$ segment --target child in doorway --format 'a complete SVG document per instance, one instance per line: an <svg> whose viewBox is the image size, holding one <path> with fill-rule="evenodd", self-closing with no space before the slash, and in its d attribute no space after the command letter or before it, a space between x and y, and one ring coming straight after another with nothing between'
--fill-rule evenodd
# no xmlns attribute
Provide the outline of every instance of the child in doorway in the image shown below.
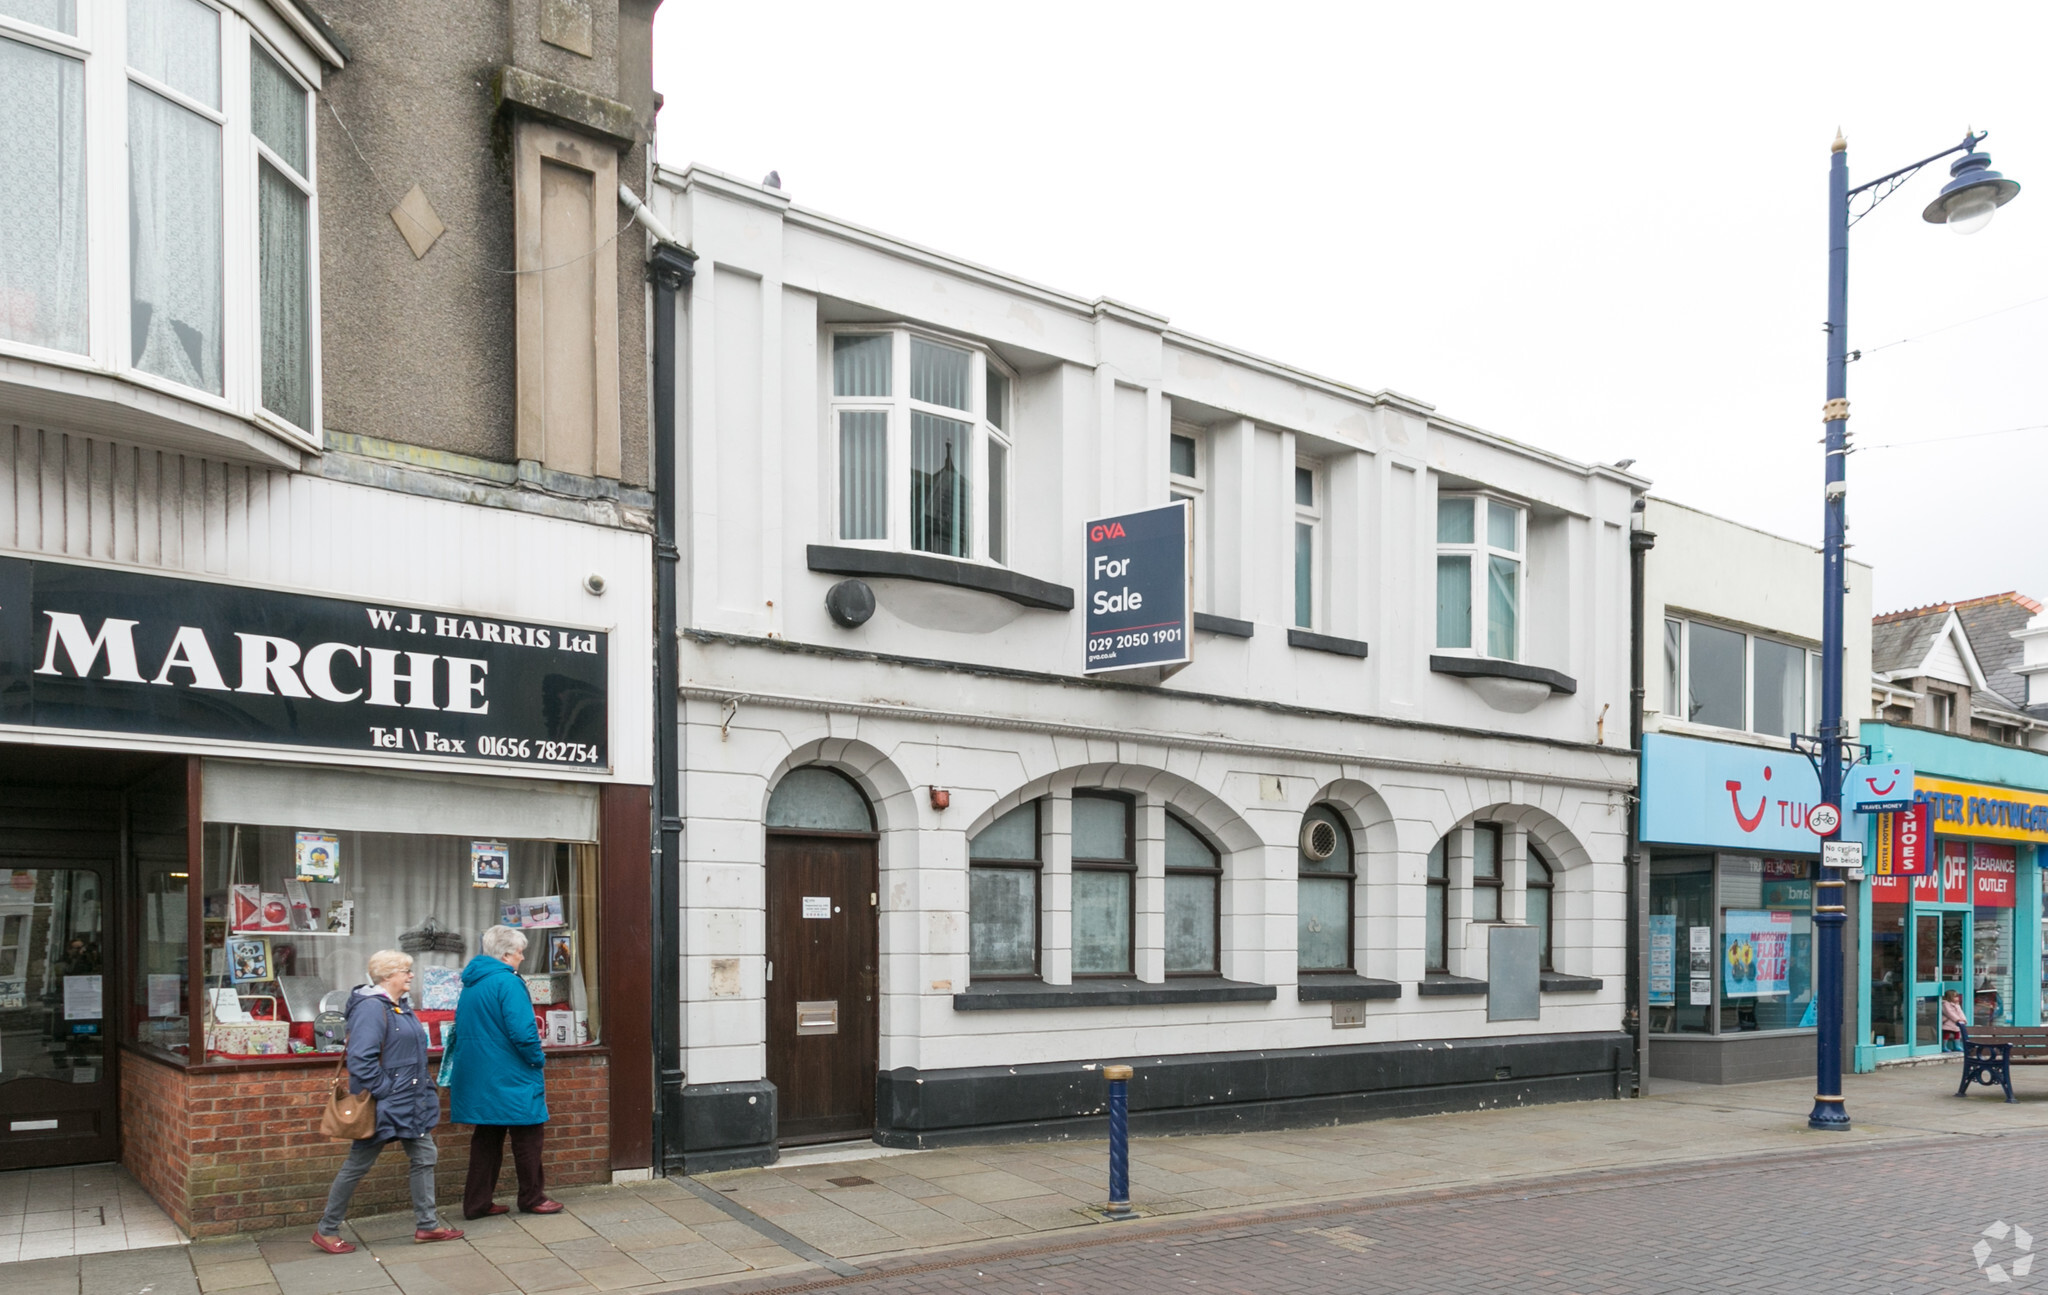
<svg viewBox="0 0 2048 1295"><path fill-rule="evenodd" d="M1963 1007L1959 990L1949 990L1942 997L1940 1030L1943 1051L1961 1051L1963 1030L1967 1024L1967 1016Z"/></svg>

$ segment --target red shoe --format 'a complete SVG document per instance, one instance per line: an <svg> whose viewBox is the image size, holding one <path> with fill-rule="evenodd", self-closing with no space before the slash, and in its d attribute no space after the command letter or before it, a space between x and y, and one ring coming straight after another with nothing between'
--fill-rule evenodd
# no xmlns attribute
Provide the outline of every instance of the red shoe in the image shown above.
<svg viewBox="0 0 2048 1295"><path fill-rule="evenodd" d="M562 1203L551 1199L547 1199L531 1209L521 1211L530 1214L550 1215L562 1212L565 1208Z"/></svg>
<svg viewBox="0 0 2048 1295"><path fill-rule="evenodd" d="M316 1231L311 1239L316 1248L331 1254L344 1254L354 1252L357 1246L338 1237L326 1237Z"/></svg>
<svg viewBox="0 0 2048 1295"><path fill-rule="evenodd" d="M483 1211L476 1213L465 1212L465 1219L472 1220L484 1217L507 1214L510 1207L497 1203L493 1203Z"/></svg>
<svg viewBox="0 0 2048 1295"><path fill-rule="evenodd" d="M458 1240L464 1237L464 1231L444 1227L443 1228L415 1230L414 1239L417 1244Z"/></svg>

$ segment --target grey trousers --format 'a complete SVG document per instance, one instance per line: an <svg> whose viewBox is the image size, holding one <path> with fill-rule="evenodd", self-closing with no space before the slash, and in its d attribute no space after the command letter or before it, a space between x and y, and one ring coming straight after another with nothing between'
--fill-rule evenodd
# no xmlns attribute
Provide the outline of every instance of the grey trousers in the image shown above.
<svg viewBox="0 0 2048 1295"><path fill-rule="evenodd" d="M331 1188L325 1212L318 1226L321 1235L337 1236L356 1188L377 1160L387 1141L363 1139L355 1141ZM412 1139L396 1139L410 1161L410 1188L417 1229L426 1231L440 1227L435 1198L435 1169L439 1151L430 1135Z"/></svg>

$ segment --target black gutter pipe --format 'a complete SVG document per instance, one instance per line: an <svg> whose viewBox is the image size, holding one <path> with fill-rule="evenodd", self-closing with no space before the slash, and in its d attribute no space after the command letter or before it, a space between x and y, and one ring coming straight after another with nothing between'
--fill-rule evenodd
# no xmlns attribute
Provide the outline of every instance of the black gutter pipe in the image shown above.
<svg viewBox="0 0 2048 1295"><path fill-rule="evenodd" d="M1636 1037L1637 1095L1649 1093L1648 1072L1647 950L1646 945L1649 880L1648 860L1639 836L1641 759L1645 692L1645 566L1647 554L1655 545L1656 535L1644 529L1646 498L1638 497L1631 515L1630 543L1631 665L1630 746L1638 761L1638 787L1628 800L1628 898L1626 999L1624 1024Z"/></svg>
<svg viewBox="0 0 2048 1295"><path fill-rule="evenodd" d="M653 286L652 407L654 436L656 636L654 695L656 768L652 804L656 839L651 861L651 894L655 905L652 1043L655 1071L653 1113L656 1171L665 1176L671 1164L681 1165L682 1073L680 1028L680 879L682 816L679 759L679 679L677 497L679 486L677 444L677 300L693 280L695 254L677 244L657 240L648 258L648 274Z"/></svg>

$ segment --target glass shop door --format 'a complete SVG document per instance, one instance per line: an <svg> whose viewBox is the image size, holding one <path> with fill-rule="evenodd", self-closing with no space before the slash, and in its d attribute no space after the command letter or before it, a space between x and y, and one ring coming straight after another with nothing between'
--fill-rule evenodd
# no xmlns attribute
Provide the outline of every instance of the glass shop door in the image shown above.
<svg viewBox="0 0 2048 1295"><path fill-rule="evenodd" d="M1915 887L1912 911L1914 980L1911 1055L1934 1055L1942 1051L1941 1023L1943 995L1952 990L1960 995L1965 1011L1969 1011L1971 923L1968 844L1961 841L1940 841L1937 857L1938 873L1919 880Z"/></svg>
<svg viewBox="0 0 2048 1295"><path fill-rule="evenodd" d="M108 910L112 897L109 869L72 860L60 867L30 866L19 858L0 863L0 1171L113 1160L117 1153L117 1086L109 1068L114 1007L120 983Z"/></svg>

